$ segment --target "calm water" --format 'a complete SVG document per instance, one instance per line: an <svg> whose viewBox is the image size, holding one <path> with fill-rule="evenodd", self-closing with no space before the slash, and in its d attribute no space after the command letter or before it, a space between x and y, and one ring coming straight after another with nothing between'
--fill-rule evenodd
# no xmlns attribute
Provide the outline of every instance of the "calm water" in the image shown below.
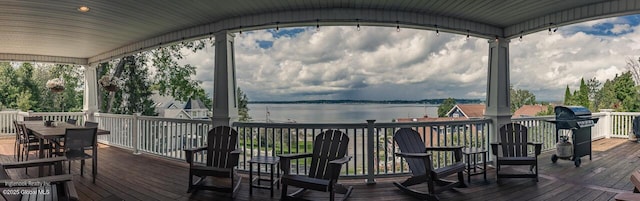
<svg viewBox="0 0 640 201"><path fill-rule="evenodd" d="M264 122L267 117L267 107L269 112L268 117L272 122L285 122L312 123L363 123L370 119L374 119L378 122L390 122L395 118L420 117L426 115L433 117L437 116L437 105L407 104L248 104L249 112L254 122Z"/></svg>

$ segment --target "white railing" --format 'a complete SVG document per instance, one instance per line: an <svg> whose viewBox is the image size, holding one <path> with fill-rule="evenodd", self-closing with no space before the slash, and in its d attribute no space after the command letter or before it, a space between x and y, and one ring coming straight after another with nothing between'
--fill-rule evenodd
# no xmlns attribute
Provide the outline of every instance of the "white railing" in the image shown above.
<svg viewBox="0 0 640 201"><path fill-rule="evenodd" d="M84 123L84 119L85 113L83 112L32 112L10 111L0 111L0 135L15 135L15 128L13 124L13 120L22 121L26 117L36 117L40 116L43 117L43 120L59 121L63 122L69 119L76 119L79 126Z"/></svg>
<svg viewBox="0 0 640 201"><path fill-rule="evenodd" d="M394 131L400 128L409 127L419 132L426 146L445 146L456 145L489 149L489 132L490 120L482 119L478 120L433 122L377 123L372 120L367 122L346 124L261 123L245 123L237 122L232 125L239 133L239 148L243 150L240 160L239 170L248 170L247 161L256 156L276 156L280 154L311 152L314 136L327 129L337 129L347 134L351 138L347 155L352 156L352 160L342 169L342 175L364 177L372 180L375 176L407 173L408 169L404 160L393 155L398 149L392 139ZM185 158L183 149L204 146L206 141L206 134L211 128L211 120L197 120L162 118L136 115L124 115L95 113L95 121L99 122L99 127L110 131L111 135L99 136L99 142L132 150L135 153L146 153L181 160ZM631 131L633 118L640 113L607 112L593 113L600 120L592 128L592 139L611 138L627 138ZM531 141L543 142L543 149L548 151L555 149L556 137L555 125L548 122L553 116L514 118L512 122L518 122L528 127L531 134ZM64 120L66 118L76 118L83 121L83 113L26 113L31 116L42 116L46 119ZM434 154L436 167L445 165L451 161L452 155ZM0 116L0 122L10 122L21 117L21 113L3 112ZM299 160L292 169L293 173L306 174L306 160ZM199 156L196 160L203 161L203 156ZM571 132L568 130L560 130L560 132Z"/></svg>
<svg viewBox="0 0 640 201"><path fill-rule="evenodd" d="M13 121L18 120L18 111L0 111L0 135L14 135L15 133L15 125L14 127Z"/></svg>

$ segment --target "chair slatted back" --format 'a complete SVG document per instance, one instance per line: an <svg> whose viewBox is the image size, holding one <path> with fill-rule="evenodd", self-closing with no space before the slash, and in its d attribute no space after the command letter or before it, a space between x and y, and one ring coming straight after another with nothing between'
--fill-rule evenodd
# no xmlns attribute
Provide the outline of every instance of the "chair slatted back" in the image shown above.
<svg viewBox="0 0 640 201"><path fill-rule="evenodd" d="M84 127L91 128L97 128L99 124L96 122L85 121L84 123Z"/></svg>
<svg viewBox="0 0 640 201"><path fill-rule="evenodd" d="M527 127L517 123L510 123L505 125L500 128L499 138L502 145L501 147L502 151L502 157L526 157L528 153L527 147L528 133Z"/></svg>
<svg viewBox="0 0 640 201"><path fill-rule="evenodd" d="M23 129L22 124L24 124L19 122L15 120L13 122L15 128L15 132L17 139L21 139L23 137L22 134L24 132Z"/></svg>
<svg viewBox="0 0 640 201"><path fill-rule="evenodd" d="M338 179L336 178L329 178L332 176L329 172L329 162L336 159L340 159L345 157L349 143L349 139L347 135L340 131L336 130L328 130L321 133L315 137L313 145L312 159L311 164L309 171L309 177L321 179ZM337 176L338 174L334 174Z"/></svg>
<svg viewBox="0 0 640 201"><path fill-rule="evenodd" d="M65 150L82 150L86 147L94 146L96 142L97 128L66 128L65 133L65 141L64 146Z"/></svg>
<svg viewBox="0 0 640 201"><path fill-rule="evenodd" d="M426 148L424 142L420 136L418 132L410 128L400 128L393 136L394 140L402 153L426 153ZM413 175L421 175L426 173L426 167L423 159L419 158L405 158Z"/></svg>
<svg viewBox="0 0 640 201"><path fill-rule="evenodd" d="M77 121L76 119L67 119L66 122L67 123L69 124L76 125Z"/></svg>
<svg viewBox="0 0 640 201"><path fill-rule="evenodd" d="M238 135L237 131L227 126L219 126L212 129L208 132L207 141L207 166L222 168L233 168L233 164L230 163L230 153L236 149L237 139L238 141Z"/></svg>
<svg viewBox="0 0 640 201"><path fill-rule="evenodd" d="M45 119L41 116L34 116L30 117L24 117L24 121L42 121Z"/></svg>
<svg viewBox="0 0 640 201"><path fill-rule="evenodd" d="M26 127L26 125L24 124L18 124L17 130L18 129L20 129L16 131L20 133L20 139L23 140L23 143L27 143L29 141L29 137L30 133Z"/></svg>

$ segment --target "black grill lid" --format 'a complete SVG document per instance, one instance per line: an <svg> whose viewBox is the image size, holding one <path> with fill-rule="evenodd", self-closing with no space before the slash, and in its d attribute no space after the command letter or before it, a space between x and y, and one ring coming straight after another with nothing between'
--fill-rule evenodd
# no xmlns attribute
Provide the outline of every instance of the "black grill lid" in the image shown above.
<svg viewBox="0 0 640 201"><path fill-rule="evenodd" d="M556 120L567 120L581 118L590 117L591 113L589 109L585 107L581 106L555 106L554 111L556 116Z"/></svg>

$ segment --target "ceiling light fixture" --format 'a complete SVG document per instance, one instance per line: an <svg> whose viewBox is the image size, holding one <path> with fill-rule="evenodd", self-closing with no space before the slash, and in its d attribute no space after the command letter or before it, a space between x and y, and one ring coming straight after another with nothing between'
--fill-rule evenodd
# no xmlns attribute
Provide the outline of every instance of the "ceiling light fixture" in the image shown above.
<svg viewBox="0 0 640 201"><path fill-rule="evenodd" d="M397 26L396 29L397 27L396 31L399 32L400 32L400 30L399 21L396 21Z"/></svg>
<svg viewBox="0 0 640 201"><path fill-rule="evenodd" d="M439 32L438 25L435 25L436 31L436 36L439 36Z"/></svg>
<svg viewBox="0 0 640 201"><path fill-rule="evenodd" d="M84 6L84 5L77 8L79 9L76 9L80 12L81 12L85 13L90 11L90 8L88 6Z"/></svg>

